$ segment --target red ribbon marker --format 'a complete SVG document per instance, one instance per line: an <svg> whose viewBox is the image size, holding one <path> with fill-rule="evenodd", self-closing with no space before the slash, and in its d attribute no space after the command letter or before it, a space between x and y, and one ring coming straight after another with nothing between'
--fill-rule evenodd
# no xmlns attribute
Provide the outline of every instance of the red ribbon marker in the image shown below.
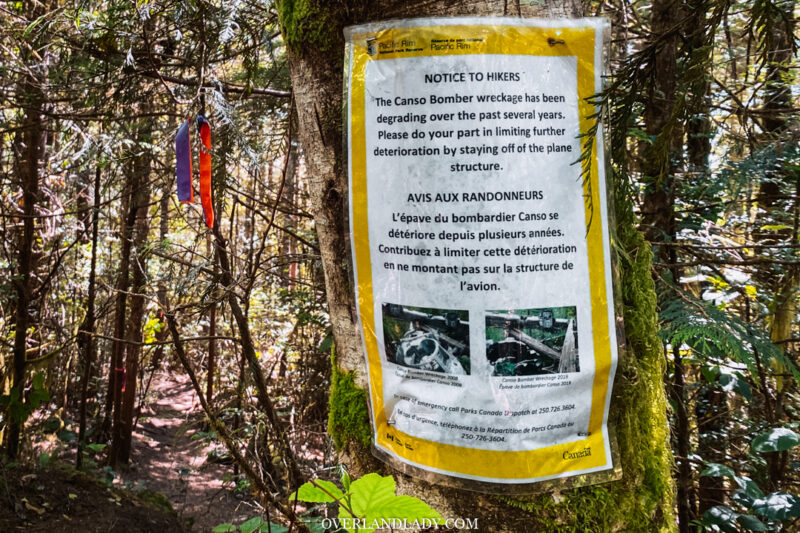
<svg viewBox="0 0 800 533"><path fill-rule="evenodd" d="M199 159L200 193L202 206L204 211L206 224L209 228L213 228L214 222L214 216L212 196L211 165L211 140L210 125L206 119L200 114L197 118L202 143L200 148Z"/></svg>

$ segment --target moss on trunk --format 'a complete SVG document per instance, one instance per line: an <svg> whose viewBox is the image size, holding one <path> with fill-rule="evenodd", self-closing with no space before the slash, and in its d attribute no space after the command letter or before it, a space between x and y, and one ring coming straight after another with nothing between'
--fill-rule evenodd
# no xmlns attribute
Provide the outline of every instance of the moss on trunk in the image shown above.
<svg viewBox="0 0 800 533"><path fill-rule="evenodd" d="M609 416L610 426L616 430L623 476L620 481L574 489L563 493L556 498L548 494L527 498L502 498L505 502L533 513L541 520L545 531L562 532L605 531L666 532L675 530L673 506L674 490L671 474L673 464L668 446L667 401L662 383L665 364L658 332L655 286L651 274L652 253L649 244L635 227L630 204L622 199L617 206L616 242L618 253L617 284L622 301L627 345L621 350Z"/></svg>
<svg viewBox="0 0 800 533"><path fill-rule="evenodd" d="M363 10L364 2L356 0L333 3L317 0L278 0L275 4L284 40L287 46L296 53L302 53L303 49L315 49L323 52L342 42L342 36L341 29L345 22L350 23L353 19L352 14Z"/></svg>
<svg viewBox="0 0 800 533"><path fill-rule="evenodd" d="M364 390L356 386L352 373L341 371L336 362L335 348L333 346L331 356L332 372L328 419L328 432L338 449L345 449L351 441L368 450L372 439L372 432L367 403L367 395Z"/></svg>

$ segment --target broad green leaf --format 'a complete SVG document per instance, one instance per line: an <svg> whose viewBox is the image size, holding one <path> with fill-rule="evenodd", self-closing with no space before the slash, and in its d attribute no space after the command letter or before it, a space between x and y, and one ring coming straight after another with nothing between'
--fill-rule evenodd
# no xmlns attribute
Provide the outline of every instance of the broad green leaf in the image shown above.
<svg viewBox="0 0 800 533"><path fill-rule="evenodd" d="M29 403L31 411L37 409L41 404L46 402L50 399L48 391L44 389L35 389L30 392L29 397Z"/></svg>
<svg viewBox="0 0 800 533"><path fill-rule="evenodd" d="M228 523L224 523L216 526L212 529L212 533L225 533L236 532L238 528L232 524Z"/></svg>
<svg viewBox="0 0 800 533"><path fill-rule="evenodd" d="M751 444L753 450L760 453L767 453L787 450L799 444L800 444L800 436L787 428L773 428L755 437Z"/></svg>
<svg viewBox="0 0 800 533"><path fill-rule="evenodd" d="M721 530L727 533L738 533L739 529L737 525L736 521L739 516L736 512L729 508L724 506L714 506L706 511L703 517L705 523L718 526Z"/></svg>
<svg viewBox="0 0 800 533"><path fill-rule="evenodd" d="M800 517L800 498L791 494L783 492L776 492L770 494L764 498L756 501L753 505L751 511L759 514L770 520L777 520L781 521L793 518Z"/></svg>
<svg viewBox="0 0 800 533"><path fill-rule="evenodd" d="M63 442L72 442L77 439L77 435L74 431L66 430L59 431L57 437Z"/></svg>
<svg viewBox="0 0 800 533"><path fill-rule="evenodd" d="M52 460L52 456L48 453L47 452L43 452L39 457L39 466L43 468L49 465Z"/></svg>
<svg viewBox="0 0 800 533"><path fill-rule="evenodd" d="M733 390L748 400L752 400L752 392L749 384L746 380L742 379L740 375L736 373L726 373L724 372L719 374L718 382L724 391L729 392Z"/></svg>
<svg viewBox="0 0 800 533"><path fill-rule="evenodd" d="M310 482L304 484L294 493L289 498L290 502L296 500L313 503L324 503L333 502L337 499L342 500L344 497L340 489L330 482L324 480L318 479L314 481L319 487Z"/></svg>
<svg viewBox="0 0 800 533"><path fill-rule="evenodd" d="M240 529L242 533L252 533L261 527L262 524L264 524L264 520L260 517L257 516L250 519L239 525L239 529Z"/></svg>
<svg viewBox="0 0 800 533"><path fill-rule="evenodd" d="M717 380L720 375L720 366L710 366L704 365L700 367L700 371L703 376L707 382L713 382ZM687 358L682 359L685 361Z"/></svg>
<svg viewBox="0 0 800 533"><path fill-rule="evenodd" d="M345 507L340 505L338 512L338 517L340 520L344 520L343 524L352 524L352 522L349 522L348 519L354 519L353 515L346 510ZM352 527L343 527L349 533L356 533L357 531L360 533L372 533L373 529L361 529L357 530Z"/></svg>
<svg viewBox="0 0 800 533"><path fill-rule="evenodd" d="M738 475L733 478L739 486L740 486L744 493L752 499L759 499L764 497L764 493L756 483L746 476L738 476Z"/></svg>
<svg viewBox="0 0 800 533"><path fill-rule="evenodd" d="M363 517L370 516L372 508L379 508L393 498L395 498L395 493L396 485L394 479L390 476L383 477L375 473L370 473L357 480L352 482L350 491L352 507L352 511L359 517Z"/></svg>
<svg viewBox="0 0 800 533"><path fill-rule="evenodd" d="M741 489L736 489L731 496L731 500L735 503L745 508L749 509L757 498L752 497L745 491Z"/></svg>
<svg viewBox="0 0 800 533"><path fill-rule="evenodd" d="M308 528L312 533L326 533L327 529L323 526L321 520L309 520L305 519L303 521Z"/></svg>
<svg viewBox="0 0 800 533"><path fill-rule="evenodd" d="M424 518L440 520L442 518L440 514L429 507L426 503L419 499L408 495L395 496L380 507L372 509L372 516L367 516L368 519L376 518L397 519L420 520Z"/></svg>
<svg viewBox="0 0 800 533"><path fill-rule="evenodd" d="M320 479L317 479L312 482L319 488L323 490L323 492L326 492L333 498L329 501L339 500L344 500L344 495L338 487L333 483L329 481Z"/></svg>
<svg viewBox="0 0 800 533"><path fill-rule="evenodd" d="M740 515L738 520L741 525L747 530L752 531L768 531L767 525L760 520L756 517L751 515Z"/></svg>
<svg viewBox="0 0 800 533"><path fill-rule="evenodd" d="M265 522L260 526L259 533L286 533L289 531L287 527L277 524L270 522ZM321 532L324 533L324 527ZM314 532L313 528L309 528L313 530Z"/></svg>
<svg viewBox="0 0 800 533"><path fill-rule="evenodd" d="M733 477L737 474L729 467L725 465L714 463L708 463L706 468L701 472L700 476L721 477Z"/></svg>
<svg viewBox="0 0 800 533"><path fill-rule="evenodd" d="M396 483L391 476L382 477L377 474L369 474L351 483L350 498L353 512L360 518L365 518L368 524L381 523L382 520L399 520L406 519L410 521L425 519L441 520L441 516L422 501L417 498L405 495L395 496Z"/></svg>

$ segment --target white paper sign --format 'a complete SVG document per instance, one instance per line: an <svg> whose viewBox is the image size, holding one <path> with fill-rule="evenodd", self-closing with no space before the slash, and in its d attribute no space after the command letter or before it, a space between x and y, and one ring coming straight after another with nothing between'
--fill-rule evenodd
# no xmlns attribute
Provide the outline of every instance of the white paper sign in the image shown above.
<svg viewBox="0 0 800 533"><path fill-rule="evenodd" d="M489 482L527 483L612 469L606 420L616 356L601 137L579 137L592 129L594 108L585 99L598 92L603 24L599 20L531 21L517 19L425 19L349 28L348 123L351 223L356 290L369 370L375 445L383 454L422 470ZM591 152L577 164L588 138Z"/></svg>

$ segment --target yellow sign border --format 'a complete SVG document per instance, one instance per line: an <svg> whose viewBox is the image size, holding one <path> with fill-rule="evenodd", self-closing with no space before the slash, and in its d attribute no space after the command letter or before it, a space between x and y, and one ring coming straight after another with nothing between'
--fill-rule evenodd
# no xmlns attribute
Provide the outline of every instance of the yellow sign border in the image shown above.
<svg viewBox="0 0 800 533"><path fill-rule="evenodd" d="M453 25L395 28L351 35L352 68L350 75L350 147L352 219L354 252L357 274L357 294L365 345L368 355L373 424L377 446L421 468L464 476L496 480L526 480L557 477L572 472L594 471L612 467L606 448L603 425L612 361L608 306L607 273L609 262L604 256L602 210L590 207L600 205L598 177L597 142L592 146L590 180L583 186L586 200L587 243L592 311L595 369L588 436L582 440L526 451L502 451L477 449L434 442L409 435L388 425L383 398L383 368L376 335L368 229L364 75L368 62L387 59L441 55L499 54L549 56L577 56L578 97L581 135L588 133L593 124L594 106L585 100L595 93L596 28L591 26L571 27L488 25ZM458 39L470 46L432 52L418 48L419 43L430 43L432 39ZM367 39L371 41L374 56L367 50ZM590 455L582 454L589 447ZM576 458L565 459L570 454Z"/></svg>

